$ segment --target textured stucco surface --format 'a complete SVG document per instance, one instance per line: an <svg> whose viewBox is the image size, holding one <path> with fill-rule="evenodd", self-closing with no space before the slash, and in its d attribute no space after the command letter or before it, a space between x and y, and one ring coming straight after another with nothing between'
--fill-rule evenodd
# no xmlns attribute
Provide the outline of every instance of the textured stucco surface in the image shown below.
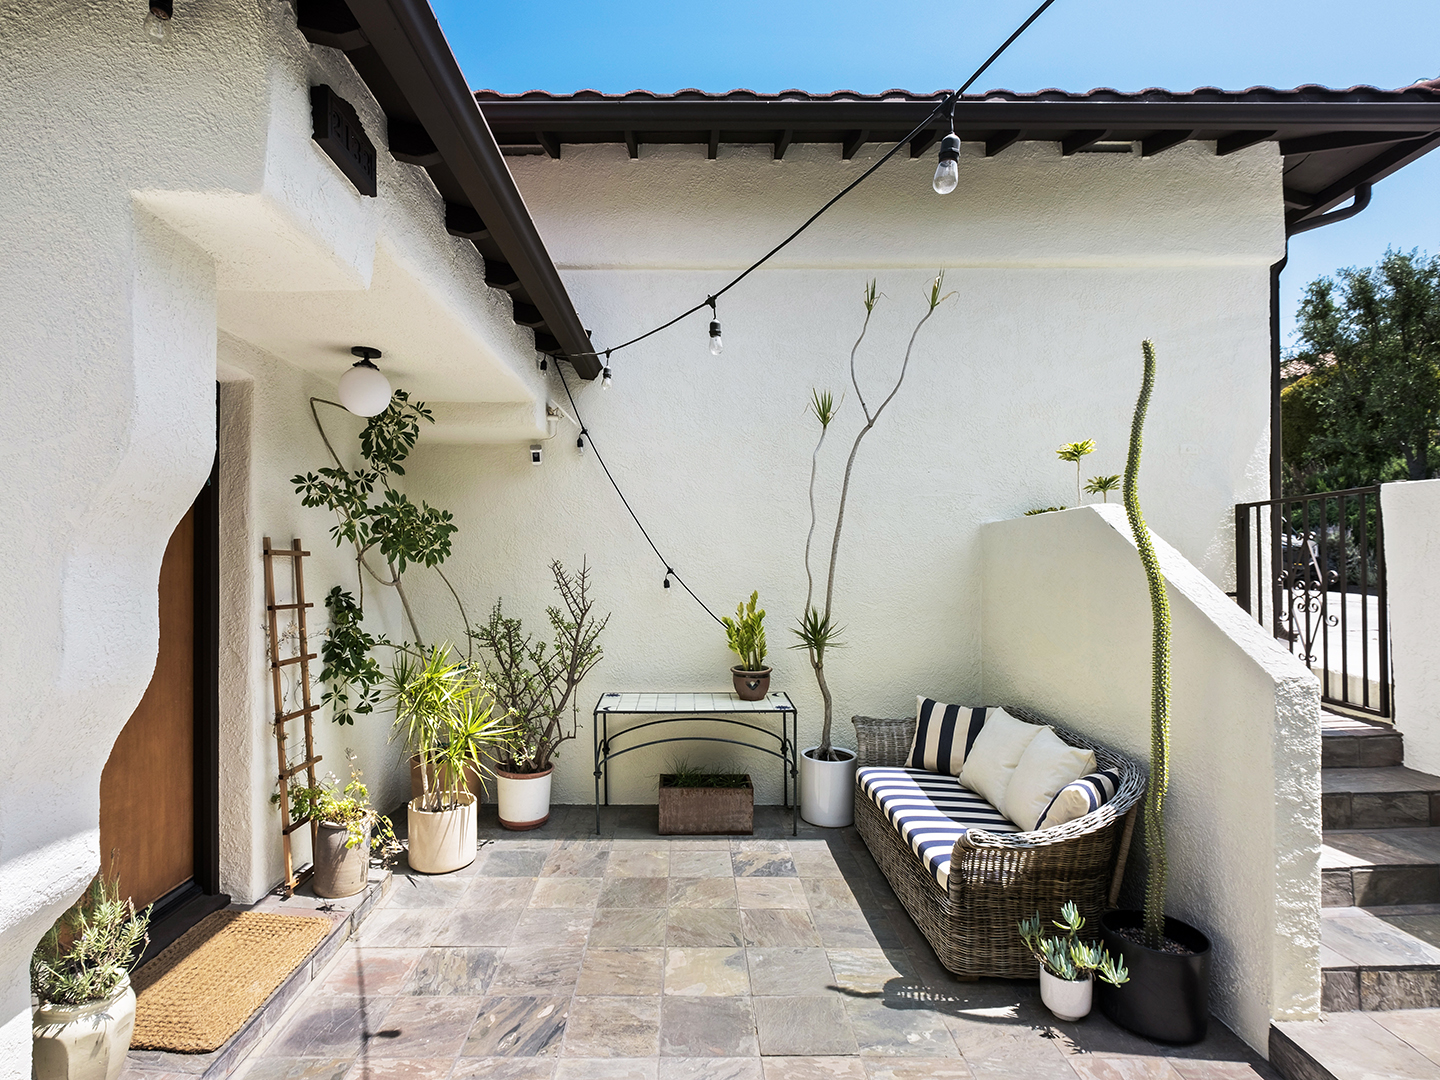
<svg viewBox="0 0 1440 1080"><path fill-rule="evenodd" d="M1395 703L1395 724L1404 736L1406 766L1440 775L1440 650L1437 646L1437 614L1440 610L1440 479L1382 485L1381 492Z"/></svg>
<svg viewBox="0 0 1440 1080"><path fill-rule="evenodd" d="M718 360L707 352L706 313L612 357L614 387L571 383L593 440L667 559L719 615L757 588L767 609L775 688L789 691L801 710L802 746L819 737L820 697L788 630L803 606L807 482L816 429L805 413L813 386L846 396L820 460L818 552L827 552L845 456L862 419L848 376L848 353L863 319L862 288L874 276L883 294L857 365L871 395L896 373L931 273L945 266L950 297L919 338L905 385L859 451L841 549L835 611L848 643L829 660L839 741L853 741L850 716L909 713L917 692L968 701L980 694L980 524L1039 506L1075 503L1074 469L1053 455L1058 444L1091 436L1101 448L1084 462L1084 475L1121 472L1143 336L1157 340L1165 374L1158 388L1146 459L1174 479L1147 500L1156 527L1218 583L1230 580L1233 502L1265 496L1268 447L1268 266L1281 253L1278 159L1268 149L1218 159L1197 147L1178 156L1063 159L1053 147L1025 145L989 161L967 157L957 197L942 200L929 189L931 165L894 160L788 251L779 269L763 269L719 301L726 348ZM727 688L729 657L721 630L680 588L661 589L665 570L565 421L536 469L523 446L421 446L409 490L454 511L460 526L452 566L472 612L484 612L498 595L532 627L543 628L550 558L592 561L600 610L613 611L604 660L583 688L580 744L565 749L555 778L557 802L592 797L590 710L602 689ZM519 184L597 344L618 341L697 302L864 167L821 148L796 147L778 164L766 149L724 148L715 162L695 148L645 149L637 162L612 147L566 148L562 160L511 159ZM656 775L677 751L667 746L620 760L611 778L612 799L654 802ZM779 801L779 775L771 760L751 756L761 800ZM438 625L455 625L446 596L426 585L426 609ZM685 750L698 758L739 752L704 746ZM550 397L570 407L556 381Z"/></svg>
<svg viewBox="0 0 1440 1080"><path fill-rule="evenodd" d="M1207 932L1213 943L1212 1010L1263 1054L1271 1020L1316 1018L1319 1008L1319 869L1320 823L1318 686L1312 675L1163 539L1155 537L1172 613L1172 733L1167 835L1170 871L1167 911ZM994 523L983 527L983 675L986 700L1024 704L1148 762L1152 623L1144 575L1123 510L1113 504ZM1148 504L1170 483L1163 466L1145 462L1142 498ZM1127 876L1127 892L1138 903L1144 868L1143 853Z"/></svg>
<svg viewBox="0 0 1440 1080"><path fill-rule="evenodd" d="M231 434L252 440L226 469L235 532L228 532L227 573L226 685L240 693L226 712L224 884L245 900L278 879L278 839L271 830L272 745L261 723L271 707L260 661L259 537L300 535L317 553L312 592L355 578L328 542L324 514L299 511L287 482L292 472L324 463L304 406L307 394L330 394L357 338L374 332L402 378L434 376L432 399L500 402L511 439L543 433L544 387L534 365L533 335L511 322L509 298L484 288L474 247L445 235L438 196L422 171L394 163L384 151L384 120L342 55L304 43L289 5L260 0L183 5L166 45L150 45L141 27L144 6L43 2L0 10L0 141L8 150L0 167L0 398L9 406L3 439L11 467L0 534L12 556L0 602L0 654L9 677L0 691L0 727L7 749L0 770L0 1078L30 1076L28 961L34 942L98 869L98 780L111 746L151 678L157 643L156 581L167 539L206 478L214 451L216 374L248 389L234 401ZM310 140L309 84L327 81L355 104L381 155L380 199L363 199ZM381 721L364 732L335 732L322 720L325 764L342 765L344 746L355 745L382 801L405 790ZM227 371L217 366L217 329L233 335ZM391 628L384 602L376 610L376 629Z"/></svg>

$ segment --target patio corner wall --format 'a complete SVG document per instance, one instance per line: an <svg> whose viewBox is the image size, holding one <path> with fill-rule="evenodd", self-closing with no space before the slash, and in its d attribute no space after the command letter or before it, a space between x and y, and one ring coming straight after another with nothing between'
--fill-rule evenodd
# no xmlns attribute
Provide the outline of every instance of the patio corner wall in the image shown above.
<svg viewBox="0 0 1440 1080"><path fill-rule="evenodd" d="M1320 758L1318 685L1312 675L1243 614L1236 603L1159 537L1155 538L1172 609L1172 754L1167 836L1170 865L1168 912L1203 929L1214 942L1212 1012L1263 1054L1271 1021L1319 1016L1319 940ZM1093 506L988 524L983 529L982 671L986 701L1024 705L1148 762L1152 622L1143 571L1122 509L1114 504ZM1133 857L1124 895L1138 899L1144 864L1143 849Z"/></svg>
<svg viewBox="0 0 1440 1080"><path fill-rule="evenodd" d="M1381 491L1393 680L1395 723L1404 736L1406 766L1440 775L1440 652L1435 645L1440 638L1440 479L1384 484Z"/></svg>

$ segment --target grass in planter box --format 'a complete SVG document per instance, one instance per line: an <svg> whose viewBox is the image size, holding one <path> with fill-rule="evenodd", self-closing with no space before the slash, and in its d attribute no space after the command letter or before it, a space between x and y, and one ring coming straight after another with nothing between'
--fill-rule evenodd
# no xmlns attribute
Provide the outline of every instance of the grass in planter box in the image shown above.
<svg viewBox="0 0 1440 1080"><path fill-rule="evenodd" d="M659 833L663 835L678 834L753 834L753 787L748 774L725 770L700 768L683 761L675 763L672 774L662 774L659 779Z"/></svg>

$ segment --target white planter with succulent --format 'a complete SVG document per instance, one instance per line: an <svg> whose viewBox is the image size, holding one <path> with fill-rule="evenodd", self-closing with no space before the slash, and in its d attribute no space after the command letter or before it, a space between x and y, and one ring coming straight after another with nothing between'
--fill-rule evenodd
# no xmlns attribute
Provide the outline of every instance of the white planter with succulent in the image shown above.
<svg viewBox="0 0 1440 1080"><path fill-rule="evenodd" d="M1022 940L1039 964L1041 1000L1059 1020L1070 1022L1082 1019L1091 1012L1096 975L1113 986L1120 986L1129 979L1123 960L1113 959L1098 942L1082 942L1078 936L1085 923L1074 902L1067 902L1062 906L1060 919L1052 922L1061 935L1048 937L1043 934L1040 915L1019 921L1018 931Z"/></svg>
<svg viewBox="0 0 1440 1080"><path fill-rule="evenodd" d="M427 766L421 769L422 793L410 801L407 810L410 867L423 873L447 873L473 863L478 851L477 801L467 788L467 774L487 775L487 756L513 732L497 712L492 687L469 661L451 659L452 647L447 643L422 653L409 648L398 650L390 681L390 695L396 708L395 731Z"/></svg>
<svg viewBox="0 0 1440 1080"><path fill-rule="evenodd" d="M39 1003L33 1013L33 1077L37 1080L116 1080L124 1068L134 1026L136 997L127 975L146 944L150 909L137 913L129 900L120 901L118 881L97 877L85 894L48 932L37 947L31 961L31 988Z"/></svg>

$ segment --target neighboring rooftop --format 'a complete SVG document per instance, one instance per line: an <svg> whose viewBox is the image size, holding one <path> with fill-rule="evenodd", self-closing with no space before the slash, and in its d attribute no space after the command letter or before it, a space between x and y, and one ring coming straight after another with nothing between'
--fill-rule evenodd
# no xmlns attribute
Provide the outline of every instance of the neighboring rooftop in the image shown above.
<svg viewBox="0 0 1440 1080"><path fill-rule="evenodd" d="M1215 142L1216 154L1225 155L1263 141L1277 142L1285 160L1287 226L1317 218L1440 144L1440 83L1439 79L1389 91L1363 85L1341 90L1312 85L1288 89L1256 87L1241 91L1201 88L1183 93L1151 88L1130 94L1104 88L1076 94L1053 89L1024 94L1001 89L962 97L955 107L955 129L963 140L984 143L986 156L995 156L1019 141L1056 141L1064 154L1107 152L1154 156L1185 141ZM791 89L772 96L739 89L718 95L688 88L670 95L639 91L615 95L586 90L564 96L538 90L512 95L483 89L474 94L498 142L508 155L545 154L558 159L565 143L619 143L639 158L641 145L661 143L704 145L713 159L721 144L769 144L776 160L800 142L835 144L847 160L868 143L892 144L908 135L946 95L943 91L921 95L898 89L872 95L843 91L819 95ZM908 146L911 158L925 154L945 131L945 118L939 115Z"/></svg>

